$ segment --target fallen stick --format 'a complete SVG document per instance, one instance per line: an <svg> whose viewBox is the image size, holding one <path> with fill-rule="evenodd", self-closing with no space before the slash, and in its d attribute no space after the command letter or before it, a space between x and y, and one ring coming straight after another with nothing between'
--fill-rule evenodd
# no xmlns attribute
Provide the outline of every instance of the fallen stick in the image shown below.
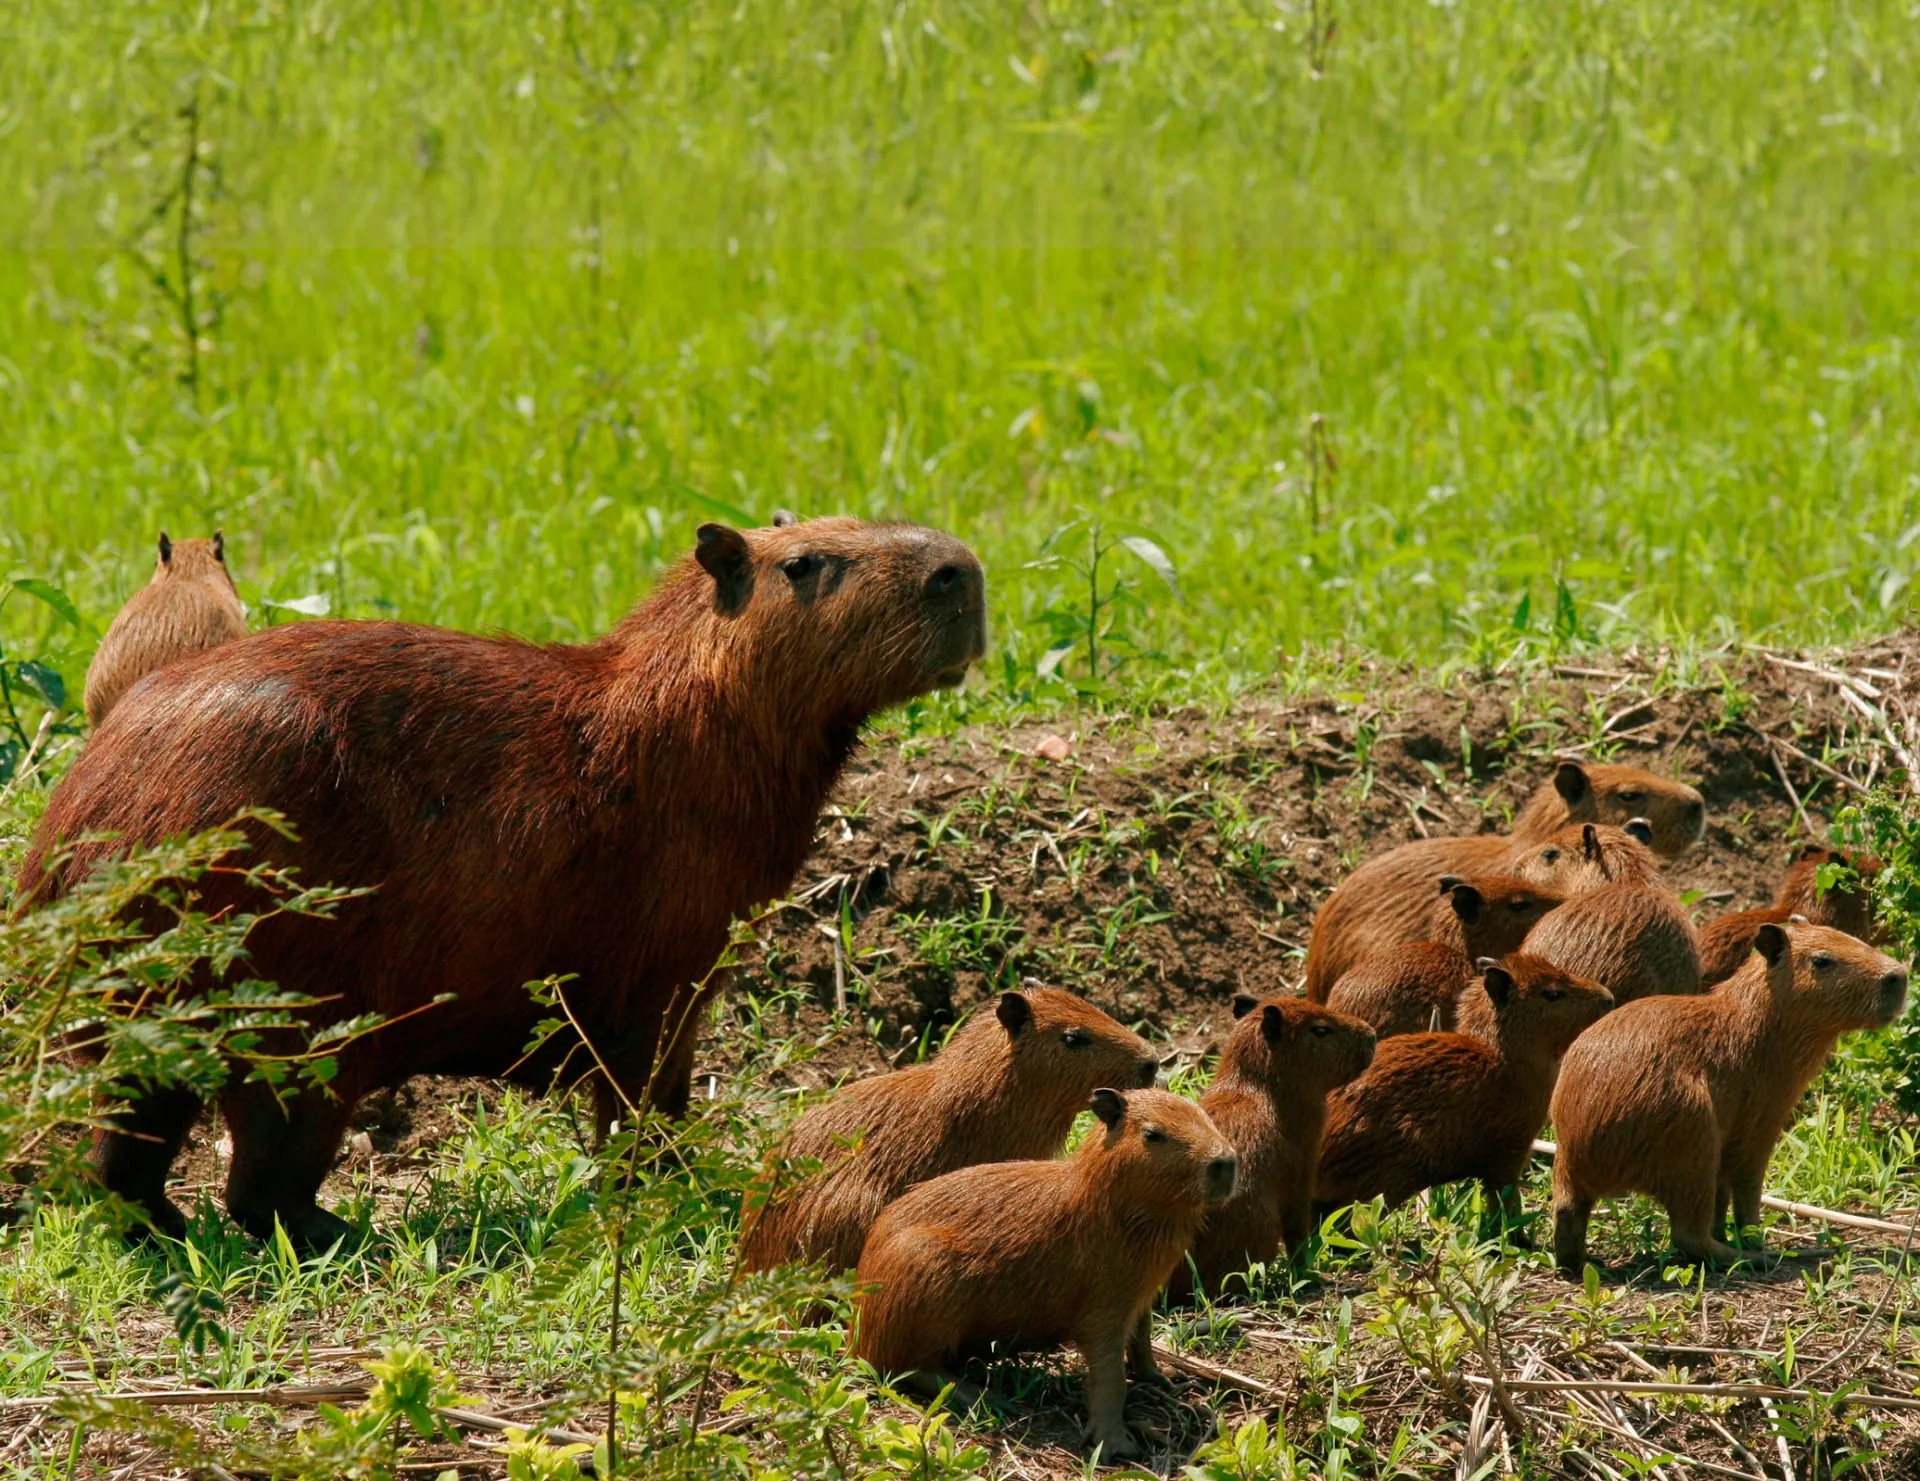
<svg viewBox="0 0 1920 1481"><path fill-rule="evenodd" d="M1168 1366L1187 1375L1204 1379L1283 1404L1291 1397L1281 1388L1208 1361L1177 1352L1161 1343L1154 1343L1153 1354Z"/></svg>
<svg viewBox="0 0 1920 1481"><path fill-rule="evenodd" d="M1763 1193L1760 1201L1764 1207L1814 1221L1906 1238L1913 1232L1913 1226L1867 1216L1846 1213ZM1557 1153L1557 1143L1536 1139L1532 1144L1533 1154L1551 1159Z"/></svg>
<svg viewBox="0 0 1920 1481"><path fill-rule="evenodd" d="M1527 1379L1505 1378L1502 1385L1513 1392L1617 1393L1712 1397L1739 1400L1828 1400L1833 1397L1810 1390L1763 1384L1725 1383L1682 1383L1627 1379ZM1845 1395L1839 1402L1860 1407L1920 1411L1920 1398L1856 1392ZM1479 1375L1462 1374L1465 1383L1492 1390L1493 1381Z"/></svg>

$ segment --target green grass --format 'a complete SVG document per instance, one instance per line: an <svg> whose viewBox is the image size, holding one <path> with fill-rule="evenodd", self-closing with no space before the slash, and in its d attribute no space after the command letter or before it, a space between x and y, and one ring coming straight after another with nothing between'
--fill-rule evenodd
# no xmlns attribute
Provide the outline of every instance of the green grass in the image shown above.
<svg viewBox="0 0 1920 1481"><path fill-rule="evenodd" d="M1079 510L1161 541L1180 571L1182 603L1137 564L1119 612L1121 679L1187 693L1271 673L1278 655L1344 640L1422 659L1504 652L1520 605L1537 639L1818 637L1886 626L1904 611L1920 543L1920 302L1911 147L1920 116L1920 31L1901 3L1338 4L1333 42L1316 46L1296 0L1110 8L1088 4L612 7L293 3L110 7L50 0L9 21L0 75L0 560L68 587L97 627L147 570L152 533L225 525L250 599L328 595L334 609L571 639L605 627L716 508L910 516L959 531L989 562L998 646L991 696L1061 698L1032 671L1080 591L1069 572L1028 568ZM203 144L189 235L202 344L194 387L176 302L185 104L198 97ZM45 614L15 606L0 621L13 643ZM77 678L88 639L53 655Z"/></svg>

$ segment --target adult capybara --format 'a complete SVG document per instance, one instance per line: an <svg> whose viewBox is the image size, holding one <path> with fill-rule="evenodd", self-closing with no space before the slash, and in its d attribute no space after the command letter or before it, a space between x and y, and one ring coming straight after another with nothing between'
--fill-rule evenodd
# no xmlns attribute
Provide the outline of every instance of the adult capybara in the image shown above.
<svg viewBox="0 0 1920 1481"><path fill-rule="evenodd" d="M303 1244L324 1244L343 1228L313 1202L358 1097L419 1073L502 1075L539 1087L594 1066L600 1128L630 1099L676 1113L685 1107L701 982L725 944L729 921L784 891L810 848L818 811L873 711L960 679L984 648L983 573L964 544L928 528L825 519L747 532L705 524L696 547L609 636L581 646L548 646L388 622L312 622L282 627L168 666L121 701L54 793L22 869L23 897L41 900L80 879L111 847L93 840L62 858L61 842L108 830L123 842L150 841L223 823L248 806L278 809L299 829L297 844L256 828L254 858L297 867L303 880L378 887L328 920L279 916L252 934L249 973L323 1001L315 1025L373 1011L397 1021L341 1049L333 1085L280 1106L266 1087L232 1082L222 1098L233 1141L227 1209L249 1231L270 1233L276 1216ZM168 1230L182 1227L163 1180L197 1109L191 1098L163 1089L141 1096L98 1148L101 1179ZM590 1057L570 1029L523 1056L537 1022L557 1015L522 989L553 974L573 977L562 989L566 1014L591 1041ZM233 876L206 877L206 909L256 907Z"/></svg>
<svg viewBox="0 0 1920 1481"><path fill-rule="evenodd" d="M1229 1278L1256 1263L1270 1263L1283 1242L1291 1259L1300 1261L1312 1232L1312 1188L1329 1092L1360 1074L1374 1057L1375 1035L1364 1022L1295 997L1258 999L1240 994L1232 1004L1238 1021L1222 1048L1212 1083L1198 1104L1234 1147L1240 1166L1234 1198L1207 1215L1191 1253L1192 1265L1182 1260L1168 1281L1170 1295L1181 1300L1192 1291L1196 1270L1202 1290L1217 1294Z"/></svg>
<svg viewBox="0 0 1920 1481"><path fill-rule="evenodd" d="M1403 845L1362 865L1329 896L1316 915L1309 942L1306 987L1309 998L1324 1002L1333 985L1363 954L1420 937L1437 880L1443 875L1473 876L1516 872L1511 862L1530 846L1543 843L1572 822L1623 824L1636 817L1648 820L1651 847L1662 857L1676 856L1697 841L1704 828L1704 802L1693 788L1633 767L1562 762L1550 782L1540 786L1514 821L1512 834L1422 840Z"/></svg>
<svg viewBox="0 0 1920 1481"><path fill-rule="evenodd" d="M1315 1186L1315 1203L1329 1208L1382 1195L1394 1207L1426 1188L1470 1177L1483 1183L1490 1213L1517 1214L1506 1202L1547 1115L1559 1060L1578 1035L1613 1006L1607 990L1526 954L1514 954L1503 963L1481 962L1481 988L1494 1010L1487 1037L1458 1033L1419 1033L1384 1040L1365 1074L1332 1093Z"/></svg>
<svg viewBox="0 0 1920 1481"><path fill-rule="evenodd" d="M1701 927L1698 934L1703 984L1711 986L1729 978L1750 958L1756 933L1762 924L1785 924L1797 914L1812 924L1830 926L1873 944L1884 944L1873 920L1872 885L1882 866L1880 860L1869 854L1810 843L1799 852L1785 874L1775 902L1770 906L1726 914ZM1829 864L1841 867L1843 874L1827 891L1819 888L1819 871Z"/></svg>
<svg viewBox="0 0 1920 1481"><path fill-rule="evenodd" d="M125 691L148 674L172 662L247 635L245 613L224 560L224 535L217 530L211 539L172 542L164 531L159 535L158 558L151 581L133 595L114 617L86 673L85 707L89 722L98 728Z"/></svg>
<svg viewBox="0 0 1920 1481"><path fill-rule="evenodd" d="M971 1167L922 1183L887 1207L867 1238L859 1263L854 1353L889 1373L934 1369L993 1343L1025 1348L1076 1347L1087 1366L1091 1438L1107 1461L1139 1454L1124 1425L1125 1369L1139 1378L1158 1377L1149 1339L1152 1299L1189 1248L1205 1212L1230 1199L1237 1175L1233 1146L1196 1105L1165 1091L1100 1089L1091 1106L1103 1124L1074 1157L1063 1160L1008 1162Z"/></svg>
<svg viewBox="0 0 1920 1481"><path fill-rule="evenodd" d="M1737 1231L1757 1224L1765 1168L1799 1098L1845 1031L1889 1025L1906 1002L1908 969L1844 932L1800 922L1759 926L1753 954L1735 975L1711 993L1693 997L1652 997L1628 1005L1580 1039L1567 1056L1550 1106L1559 1144L1553 1170L1556 1263L1576 1278L1585 1266L1588 1219L1597 1199L1632 1192L1647 1193L1667 1207L1674 1246L1689 1258L1726 1264L1743 1256L1718 1236L1730 1204Z"/></svg>
<svg viewBox="0 0 1920 1481"><path fill-rule="evenodd" d="M1665 886L1626 879L1605 888L1580 894L1543 919L1526 937L1525 950L1574 974L1600 983L1611 992L1617 1005L1655 994L1694 995L1702 990L1700 959L1695 933L1684 907Z"/></svg>
<svg viewBox="0 0 1920 1481"><path fill-rule="evenodd" d="M833 1271L854 1267L869 1230L883 1208L916 1183L977 1163L1056 1157L1094 1089L1112 1085L1152 1086L1160 1063L1147 1042L1072 993L1040 987L1001 994L993 1014L977 1014L932 1062L854 1083L800 1118L779 1150L765 1188L775 1188L775 1200L749 1199L743 1255L746 1270L759 1270L790 1262L824 1261ZM792 1157L819 1161L821 1169L784 1193L777 1190L778 1165Z"/></svg>
<svg viewBox="0 0 1920 1481"><path fill-rule="evenodd" d="M1473 976L1474 962L1484 957L1500 958L1519 948L1534 924L1566 899L1561 893L1510 876L1486 876L1470 881L1444 875L1428 928L1429 940L1401 944L1365 955L1339 979L1327 998L1327 1006L1369 1022L1380 1037L1455 1027L1456 1000Z"/></svg>

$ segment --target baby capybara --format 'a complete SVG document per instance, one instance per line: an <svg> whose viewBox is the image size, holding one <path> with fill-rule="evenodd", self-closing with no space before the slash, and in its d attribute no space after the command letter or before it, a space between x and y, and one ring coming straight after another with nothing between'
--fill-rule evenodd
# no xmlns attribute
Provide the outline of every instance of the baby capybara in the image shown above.
<svg viewBox="0 0 1920 1481"><path fill-rule="evenodd" d="M1517 855L1544 842L1571 823L1595 822L1619 825L1637 817L1648 820L1651 847L1662 857L1675 857L1698 840L1704 828L1704 801L1693 788L1633 767L1562 762L1550 782L1540 786L1515 820L1512 833L1420 840L1400 846L1362 865L1330 895L1316 914L1309 942L1306 989L1309 998L1324 1002L1334 983L1364 954L1420 937L1437 880L1445 874L1469 877L1494 873L1521 873L1511 866Z"/></svg>
<svg viewBox="0 0 1920 1481"><path fill-rule="evenodd" d="M1766 1164L1804 1089L1820 1071L1841 1033L1891 1024L1906 1001L1908 969L1843 931L1798 922L1768 923L1756 930L1754 953L1735 975L1711 993L1690 997L1651 997L1628 1005L1582 1037L1567 1056L1550 1106L1559 1144L1553 1170L1556 1263L1576 1278L1585 1267L1587 1224L1597 1199L1633 1192L1647 1193L1667 1207L1674 1246L1689 1258L1726 1264L1743 1256L1719 1237L1730 1204L1737 1231L1757 1224Z"/></svg>
<svg viewBox="0 0 1920 1481"><path fill-rule="evenodd" d="M122 699L53 794L22 869L22 899L44 899L73 885L113 846L93 838L63 857L65 842L104 832L139 843L221 825L249 806L277 809L298 828L298 842L253 827L250 860L297 867L303 881L378 886L328 920L282 915L252 933L247 973L319 1000L314 1026L372 1011L393 1021L339 1049L333 1083L281 1106L268 1086L232 1082L222 1098L233 1141L227 1209L249 1231L270 1234L276 1217L304 1245L329 1243L344 1227L313 1202L356 1099L418 1073L503 1075L540 1088L602 1064L618 1088L594 1071L600 1128L638 1099L677 1114L686 1104L701 982L725 945L730 920L783 893L810 848L819 810L873 711L960 680L984 647L983 573L965 545L932 529L825 519L747 532L705 524L696 547L609 636L580 646L544 645L389 622L310 622L281 627L168 666ZM197 1110L191 1098L165 1088L141 1096L98 1148L102 1181L170 1231L183 1225L163 1191L167 1171ZM569 1019L593 1044L589 1056L571 1028L524 1055L536 1024L556 1014L522 986L557 974ZM256 909L260 903L231 872L203 879L203 909Z"/></svg>
<svg viewBox="0 0 1920 1481"><path fill-rule="evenodd" d="M1447 875L1440 880L1441 896L1434 904L1428 940L1400 944L1364 956L1335 983L1326 1005L1368 1022L1380 1037L1455 1027L1457 997L1473 976L1473 963L1483 957L1500 958L1519 948L1534 925L1566 898L1558 892L1509 876L1486 876L1470 881Z"/></svg>
<svg viewBox="0 0 1920 1481"><path fill-rule="evenodd" d="M748 1201L743 1257L745 1269L759 1270L790 1262L824 1261L831 1270L852 1268L881 1209L918 1182L979 1163L1056 1157L1093 1090L1104 1085L1152 1086L1160 1063L1147 1042L1068 991L1038 987L1001 994L993 1014L977 1014L931 1062L854 1083L798 1120L775 1157L817 1160L821 1168L765 1206L764 1195Z"/></svg>
<svg viewBox="0 0 1920 1481"><path fill-rule="evenodd" d="M1664 886L1627 880L1579 895L1543 919L1526 938L1525 950L1575 974L1600 983L1611 992L1618 1006L1654 994L1692 995L1702 990L1700 960L1694 929L1680 901Z"/></svg>
<svg viewBox="0 0 1920 1481"><path fill-rule="evenodd" d="M1512 1216L1505 1191L1515 1184L1546 1117L1560 1058L1579 1034L1613 1006L1607 990L1525 954L1514 954L1503 963L1481 962L1481 986L1494 1011L1486 1037L1457 1033L1418 1033L1384 1040L1363 1076L1333 1092L1315 1185L1315 1204L1328 1208L1383 1195L1391 1208L1427 1188L1471 1177L1481 1181L1490 1211Z"/></svg>
<svg viewBox="0 0 1920 1481"><path fill-rule="evenodd" d="M1364 1022L1295 997L1259 999L1239 994L1233 1004L1238 1022L1222 1047L1213 1082L1198 1104L1234 1147L1240 1164L1234 1198L1207 1215L1192 1251L1192 1266L1183 1260L1168 1281L1170 1295L1181 1300L1192 1291L1196 1270L1201 1288L1216 1295L1230 1277L1257 1263L1271 1262L1283 1242L1291 1259L1301 1260L1312 1232L1312 1188L1329 1092L1360 1074L1372 1060L1376 1036Z"/></svg>
<svg viewBox="0 0 1920 1481"><path fill-rule="evenodd" d="M1158 1376L1150 1341L1150 1304L1191 1244L1205 1212L1229 1200L1237 1177L1233 1146L1196 1105L1165 1091L1099 1089L1091 1105L1102 1124L1074 1156L1065 1160L1009 1162L972 1166L920 1184L887 1207L869 1234L859 1262L854 1352L887 1373L935 1369L994 1344L1031 1349L1072 1345L1087 1366L1091 1438L1107 1461L1139 1454L1124 1425L1125 1369L1142 1379Z"/></svg>
<svg viewBox="0 0 1920 1481"><path fill-rule="evenodd" d="M245 613L224 560L224 535L217 530L210 540L171 541L165 532L160 533L158 558L151 581L133 595L114 617L87 670L84 706L90 723L98 728L124 692L144 676L172 662L247 635Z"/></svg>
<svg viewBox="0 0 1920 1481"><path fill-rule="evenodd" d="M1711 986L1730 978L1752 954L1755 935L1762 924L1786 924L1794 915L1804 916L1811 924L1831 926L1872 944L1882 944L1873 919L1871 894L1874 880L1883 866L1873 855L1812 844L1802 849L1786 872L1773 905L1723 915L1701 927L1698 934L1703 984ZM1819 887L1819 870L1830 863L1846 871L1824 892Z"/></svg>

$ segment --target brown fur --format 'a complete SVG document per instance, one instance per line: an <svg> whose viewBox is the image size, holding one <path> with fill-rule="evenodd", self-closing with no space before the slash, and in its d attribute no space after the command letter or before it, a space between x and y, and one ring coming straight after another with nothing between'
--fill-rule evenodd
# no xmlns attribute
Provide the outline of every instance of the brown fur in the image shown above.
<svg viewBox="0 0 1920 1481"><path fill-rule="evenodd" d="M1543 919L1528 935L1524 949L1574 974L1600 983L1611 992L1617 1005L1655 994L1691 995L1702 991L1699 953L1692 925L1679 901L1667 890L1631 880L1579 895Z"/></svg>
<svg viewBox="0 0 1920 1481"><path fill-rule="evenodd" d="M1270 1263L1284 1241L1290 1259L1300 1260L1312 1232L1312 1188L1329 1092L1362 1072L1372 1060L1376 1036L1362 1021L1294 997L1258 1000L1242 995L1234 1003L1239 1020L1223 1046L1211 1085L1198 1104L1236 1149L1240 1171L1235 1195L1226 1205L1208 1214L1192 1251L1192 1268L1182 1261L1169 1281L1169 1295L1182 1300L1193 1290L1195 1269L1202 1289L1216 1295L1229 1278L1255 1263Z"/></svg>
<svg viewBox="0 0 1920 1481"><path fill-rule="evenodd" d="M1550 1107L1559 1141L1553 1172L1556 1260L1563 1272L1577 1276L1585 1265L1587 1220L1597 1199L1632 1192L1649 1193L1668 1210L1674 1246L1690 1258L1723 1263L1742 1257L1718 1235L1730 1205L1737 1230L1757 1224L1765 1168L1803 1090L1820 1070L1842 1032L1890 1024L1904 1003L1909 975L1904 967L1851 936L1825 926L1766 924L1757 933L1755 954L1717 991L1696 997L1653 997L1629 1005L1582 1037L1568 1055Z"/></svg>
<svg viewBox="0 0 1920 1481"><path fill-rule="evenodd" d="M1334 985L1326 1005L1370 1023L1380 1037L1455 1027L1455 1002L1473 974L1473 963L1483 957L1500 958L1519 948L1534 924L1564 901L1560 893L1511 876L1489 875L1473 880L1443 877L1441 898L1433 903L1426 941L1400 944L1365 956Z"/></svg>
<svg viewBox="0 0 1920 1481"><path fill-rule="evenodd" d="M1704 803L1695 789L1632 767L1566 762L1537 790L1515 820L1513 834L1423 840L1406 844L1366 863L1336 889L1317 912L1309 942L1306 988L1310 1000L1325 1001L1334 983L1365 954L1420 937L1439 877L1449 874L1470 877L1492 873L1519 873L1512 861L1573 823L1594 822L1619 825L1637 817L1649 821L1653 849L1662 857L1675 857L1696 842L1704 827ZM1535 884L1551 881L1529 874Z"/></svg>
<svg viewBox="0 0 1920 1481"><path fill-rule="evenodd" d="M1811 844L1801 851L1786 872L1778 896L1771 906L1726 914L1700 928L1699 941L1703 982L1710 987L1732 976L1752 953L1755 934L1763 923L1785 924L1797 914L1812 924L1830 926L1877 946L1885 943L1873 920L1871 890L1882 863L1871 855ZM1833 889L1821 893L1818 884L1818 870L1826 863L1844 864L1858 877L1837 882Z"/></svg>
<svg viewBox="0 0 1920 1481"><path fill-rule="evenodd" d="M1148 1043L1070 992L1038 988L1003 994L994 1012L977 1014L932 1062L854 1083L800 1118L775 1157L818 1160L821 1170L757 1213L761 1200L749 1200L744 1268L757 1271L790 1262L824 1261L833 1271L854 1267L871 1225L887 1205L915 1184L973 1164L1056 1157L1093 1090L1104 1085L1152 1086L1159 1064Z"/></svg>
<svg viewBox="0 0 1920 1481"><path fill-rule="evenodd" d="M224 540L218 531L211 540L170 541L163 531L153 577L117 612L87 670L84 703L89 722L97 728L130 687L148 674L175 661L246 636L245 613L224 560Z"/></svg>
<svg viewBox="0 0 1920 1481"><path fill-rule="evenodd" d="M1504 1201L1504 1190L1515 1182L1544 1123L1560 1057L1579 1034L1612 1006L1606 990L1523 953L1489 965L1481 981L1496 1010L1487 1039L1458 1033L1419 1033L1385 1040L1366 1074L1332 1094L1315 1189L1315 1203L1332 1207L1382 1195L1394 1207L1426 1188L1470 1177L1482 1181L1492 1207Z"/></svg>
<svg viewBox="0 0 1920 1481"><path fill-rule="evenodd" d="M277 1215L297 1239L317 1244L341 1231L313 1202L355 1100L418 1073L504 1075L535 1086L583 1078L590 1059L569 1031L529 1059L521 1054L545 1009L522 989L527 981L571 973L564 1000L619 1087L594 1076L603 1129L626 1098L684 1110L703 980L725 944L729 920L784 892L810 848L819 809L873 711L960 678L984 646L984 588L978 563L961 543L932 530L830 519L743 533L704 525L699 548L605 639L555 647L387 622L311 622L282 627L169 666L123 699L55 791L21 870L22 899L44 899L81 879L113 846L91 842L62 859L62 842L105 829L132 843L215 826L249 805L279 809L300 830L297 844L256 829L253 858L297 867L304 880L379 887L329 921L280 917L253 933L248 972L325 1001L316 1024L374 1011L394 1020L445 992L456 997L343 1048L331 1094L304 1094L283 1111L264 1087L232 1084L222 1098L234 1145L227 1208L248 1230L270 1232ZM189 1098L158 1091L101 1140L101 1178L168 1228L181 1227L163 1182L196 1109ZM208 909L256 905L230 876L208 877Z"/></svg>
<svg viewBox="0 0 1920 1481"><path fill-rule="evenodd" d="M1091 1438L1108 1461L1139 1454L1124 1425L1125 1369L1139 1378L1157 1377L1148 1328L1151 1302L1194 1239L1205 1211L1225 1203L1234 1186L1234 1149L1199 1107L1168 1092L1095 1092L1093 1107L1104 1123L1074 1157L1061 1161L1004 1162L963 1169L918 1185L887 1208L873 1228L859 1261L855 1353L886 1372L936 1368L994 1342L1028 1348L1074 1345L1087 1365Z"/></svg>

